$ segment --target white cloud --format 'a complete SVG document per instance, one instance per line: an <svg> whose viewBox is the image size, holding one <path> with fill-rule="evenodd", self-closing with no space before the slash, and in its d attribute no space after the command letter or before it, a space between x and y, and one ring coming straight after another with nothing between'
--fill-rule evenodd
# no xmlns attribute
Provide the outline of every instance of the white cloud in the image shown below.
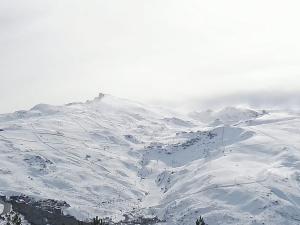
<svg viewBox="0 0 300 225"><path fill-rule="evenodd" d="M234 93L284 90L296 91L300 90L300 43L300 32L297 28L300 17L298 10L300 5L299 1L260 0L246 1L231 0L227 1L216 0L210 1L189 0L184 2L177 0L120 0L102 1L94 0L84 1L48 0L43 1L29 0L25 2L21 0L13 0L0 2L0 112L26 108L40 102L59 104L66 102L91 98L101 91L124 97L147 101L183 99L201 97L202 99Z"/></svg>

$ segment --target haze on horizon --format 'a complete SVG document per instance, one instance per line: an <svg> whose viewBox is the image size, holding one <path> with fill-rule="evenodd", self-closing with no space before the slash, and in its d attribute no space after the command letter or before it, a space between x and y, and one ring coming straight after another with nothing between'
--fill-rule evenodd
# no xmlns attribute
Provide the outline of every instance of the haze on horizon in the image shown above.
<svg viewBox="0 0 300 225"><path fill-rule="evenodd" d="M11 0L0 2L0 113L29 108L39 103L59 104L90 99L102 92L121 97L145 102L167 104L181 104L188 101L209 107L222 104L240 104L278 106L300 106L300 30L298 29L300 18L299 10L300 2L296 0L281 1L277 0L263 0L243 1L235 0L223 1L219 0L207 1L190 0L186 1L172 0L128 0L100 0L79 1L69 0L46 0L42 1L32 0Z"/></svg>

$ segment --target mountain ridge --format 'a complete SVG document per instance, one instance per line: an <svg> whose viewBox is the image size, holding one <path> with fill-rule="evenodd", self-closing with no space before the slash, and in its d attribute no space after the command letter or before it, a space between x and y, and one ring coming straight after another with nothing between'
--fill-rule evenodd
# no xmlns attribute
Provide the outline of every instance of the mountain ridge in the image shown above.
<svg viewBox="0 0 300 225"><path fill-rule="evenodd" d="M129 101L106 95L101 95L94 100L83 103L68 104L61 106L37 105L30 110L0 115L0 159L2 163L0 167L0 193L4 195L24 194L36 198L47 198L65 201L71 206L64 211L81 220L98 215L102 217L110 216L115 222L124 219L124 215L158 217L167 225L192 224L202 214L209 224L275 224L298 224L300 200L299 187L300 175L298 171L300 158L298 137L300 131L297 127L300 122L300 114L282 111L266 111L231 107L218 111L207 111L201 114L189 113L185 114Z"/></svg>

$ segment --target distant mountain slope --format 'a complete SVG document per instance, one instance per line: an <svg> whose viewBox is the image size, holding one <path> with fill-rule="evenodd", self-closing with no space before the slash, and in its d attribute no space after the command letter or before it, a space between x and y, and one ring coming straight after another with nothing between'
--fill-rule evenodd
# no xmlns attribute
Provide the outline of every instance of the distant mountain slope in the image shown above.
<svg viewBox="0 0 300 225"><path fill-rule="evenodd" d="M124 214L135 216L157 216L169 225L194 224L196 217L203 215L209 225L223 224L242 225L275 224L297 225L300 220L300 149L300 118L299 114L280 111L260 111L230 107L217 112L212 111L196 112L185 115L169 110L148 106L103 94L91 101L68 104L63 106L37 105L30 110L0 115L0 194L7 195L25 194L37 198L47 198L66 201L71 207L64 211L82 219L98 215L102 217L108 216L117 221L122 219Z"/></svg>

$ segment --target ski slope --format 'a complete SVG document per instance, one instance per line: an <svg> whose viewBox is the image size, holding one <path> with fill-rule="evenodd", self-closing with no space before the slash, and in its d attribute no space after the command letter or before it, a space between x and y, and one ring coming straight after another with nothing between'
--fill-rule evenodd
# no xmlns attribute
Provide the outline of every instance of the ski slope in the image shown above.
<svg viewBox="0 0 300 225"><path fill-rule="evenodd" d="M278 224L293 225L300 224L300 116L298 112L254 110L231 107L218 111L189 112L185 114L162 108L150 106L111 96L101 94L96 99L82 103L73 103L62 106L55 106L40 104L30 110L0 115L0 194L7 195L25 194L37 198L47 198L66 201L71 207L64 211L81 219L90 218L97 215L119 221L124 215L158 217L166 222L161 224L172 225L192 225L201 214L209 225L226 224L241 225Z"/></svg>

